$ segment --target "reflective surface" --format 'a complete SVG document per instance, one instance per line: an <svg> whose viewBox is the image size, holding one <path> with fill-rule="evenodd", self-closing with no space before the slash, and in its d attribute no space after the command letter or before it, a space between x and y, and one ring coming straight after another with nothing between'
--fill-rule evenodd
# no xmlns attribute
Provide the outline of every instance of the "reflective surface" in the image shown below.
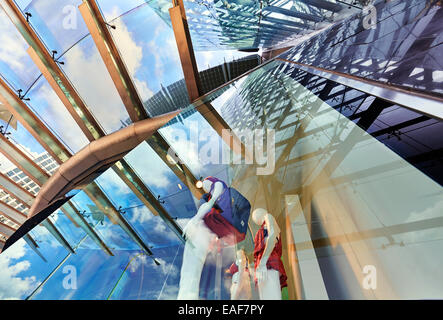
<svg viewBox="0 0 443 320"><path fill-rule="evenodd" d="M228 270L236 260L236 250L244 249L248 271L242 281L245 298L260 299L260 285L255 283L254 249L259 245L255 239L261 227L252 220L252 211L263 207L275 220L282 246L281 260L287 275L287 285L277 295L283 299L439 299L443 297L442 287L443 201L442 122L372 95L301 70L295 61L392 84L427 90L428 94L441 94L440 5L428 6L422 1L408 0L377 4L377 25L375 29L365 29L359 14L304 42L272 61L186 106L187 92L181 87L183 75L169 21L170 1L99 1L114 38L151 117L179 107L184 111L158 131L197 178L215 177L240 193L252 205L244 238L233 245L229 241L205 243L208 248L196 294L200 299L230 299L234 278ZM111 202L100 207L93 194L76 189L71 201L80 216L94 229L114 255L108 255L60 208L48 218L76 252L72 254L42 225L29 232L35 244L28 238L19 241L0 255L3 277L0 283L0 299L177 299L181 280L190 276L186 271L185 246L159 216L155 216L110 168L93 182ZM195 49L202 50L248 49L275 47L343 18L330 1L306 0L294 4L285 1L257 2L185 1ZM59 25L65 19L58 1L19 1L20 8L33 12L32 24L47 46L57 50L60 65L106 132L113 132L129 124L128 116L92 40L81 24L77 30L65 31ZM73 153L87 144L86 139L29 59L23 42L0 11L1 37L9 45L0 50L0 72L12 87L29 89L27 105ZM128 165L182 228L189 226L202 204L144 141L124 157ZM16 130L10 129L9 139L50 176L57 170L57 164L19 123ZM201 74L208 92L250 69L250 64L237 61L234 67L227 63ZM236 149L230 150L225 141L205 119L219 113L253 157L242 157ZM2 158L2 173L34 195L40 190L26 175ZM153 253L150 257L110 216L114 215L113 206ZM4 191L0 200L15 206L25 213L29 210ZM203 53L198 59L201 67L208 61L223 62L220 54L206 59ZM60 9L52 16L45 6L53 4ZM65 1L76 9L79 1ZM203 105L211 111L201 115Z"/></svg>
<svg viewBox="0 0 443 320"><path fill-rule="evenodd" d="M430 92L442 93L442 74L441 21L443 14L443 9L437 4L430 6L428 2L415 0L395 1L386 4L380 2L373 11L376 15L376 24L372 27L365 29L361 19L349 19L332 27L325 32L295 47L281 57L291 60L311 65L393 84L416 88ZM371 12L366 12L366 16L370 16Z"/></svg>

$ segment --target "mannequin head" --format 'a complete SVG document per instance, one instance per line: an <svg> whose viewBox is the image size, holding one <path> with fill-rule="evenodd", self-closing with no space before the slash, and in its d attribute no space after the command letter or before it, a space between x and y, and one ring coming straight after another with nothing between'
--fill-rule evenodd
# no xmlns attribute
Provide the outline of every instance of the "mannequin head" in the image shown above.
<svg viewBox="0 0 443 320"><path fill-rule="evenodd" d="M208 179L204 179L206 180L203 180L203 190L207 193L209 193L212 185L214 183Z"/></svg>
<svg viewBox="0 0 443 320"><path fill-rule="evenodd" d="M260 226L264 223L267 212L265 209L261 208L258 208L254 210L252 214L252 219L254 222L255 223Z"/></svg>

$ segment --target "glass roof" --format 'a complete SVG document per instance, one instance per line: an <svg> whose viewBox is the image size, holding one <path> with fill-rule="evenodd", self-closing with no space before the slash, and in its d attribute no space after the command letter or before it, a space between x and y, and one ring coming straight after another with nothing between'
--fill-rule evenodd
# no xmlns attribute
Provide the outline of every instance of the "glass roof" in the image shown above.
<svg viewBox="0 0 443 320"><path fill-rule="evenodd" d="M303 277L314 276L308 266L312 259L312 244L317 256L346 270L342 275L324 273L332 279L341 278L349 287L353 297L366 297L352 282L362 272L355 266L374 261L380 263L380 276L392 282L372 292L375 298L441 298L443 291L434 284L443 282L442 273L435 273L435 280L427 277L433 268L413 261L428 259L436 265L443 263L441 252L443 167L441 160L443 122L372 95L301 70L300 63L441 95L441 7L426 8L422 0L393 1L384 6L378 2L380 13L378 28L365 30L360 24L359 16L342 20L361 11L330 1L184 1L199 71L251 57L251 53L292 44L293 48L252 72L236 67L241 78L223 78L222 85L209 86L208 93L186 107L175 102L188 99L182 68L169 16L172 1L102 1L98 2L129 73L150 115L162 114L149 109L149 102L160 104L154 97L164 94L181 113L158 131L198 180L210 176L216 177L240 192L256 207L267 207L277 219L281 218L289 200L295 195L303 201L310 198L309 221L301 213L292 225ZM23 238L0 255L5 282L0 280L0 299L176 299L183 254L183 243L158 214L150 211L111 168L94 181L104 196L154 254L149 257L125 230L109 218L111 208L104 210L83 190L76 190L71 201L77 212L109 248L113 256L107 255L81 226L76 226L61 207L47 218L76 252L72 255L43 224L28 233L38 246ZM49 51L56 50L54 57L101 127L109 134L129 125L131 120L78 9L81 0L15 1L23 12L32 13L30 23ZM86 137L26 52L28 45L0 8L0 42L5 44L0 49L0 75L14 91L22 90L25 104L73 155L89 143ZM148 144L143 142L123 158L130 168L179 226L183 229L198 210L199 200ZM19 121L16 129L8 127L8 140L51 176L59 166ZM254 157L254 163L246 163L225 142L200 111L203 105L214 108ZM39 191L19 168L0 157L1 171L35 196ZM249 221L246 239L238 245L250 253L254 250L253 236L260 227ZM77 271L77 290L67 290L61 285L70 267ZM210 264L204 266L203 278L208 287L215 286ZM224 252L222 264L226 270L234 259L233 247ZM301 37L324 28L329 29L297 45ZM213 299L217 294L207 288L201 291L201 298ZM230 298L227 284L220 289L222 298ZM333 298L343 298L343 294L327 287ZM207 75L216 84L221 74ZM312 230L311 238L304 237L307 225ZM400 263L407 266L402 271L394 267ZM271 173L257 174L261 169ZM25 214L29 208L20 207Z"/></svg>

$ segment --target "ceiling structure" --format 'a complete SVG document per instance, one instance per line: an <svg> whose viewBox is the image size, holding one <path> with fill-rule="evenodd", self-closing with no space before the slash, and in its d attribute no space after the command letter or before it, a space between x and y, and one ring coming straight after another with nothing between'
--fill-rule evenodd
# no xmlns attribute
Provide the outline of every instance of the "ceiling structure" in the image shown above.
<svg viewBox="0 0 443 320"><path fill-rule="evenodd" d="M128 125L162 114L150 109L156 96L180 82L192 106L176 119L176 125L197 113L221 138L223 129L236 129L245 124L242 115L253 112L250 121L265 122L277 130L297 130L297 134L304 137L317 134L300 128L298 122L291 123L290 119L300 112L284 101L289 87L281 86L288 79L294 79L349 120L380 141L433 180L441 185L441 141L431 140L436 127L441 126L441 74L443 69L438 58L440 33L435 32L443 11L436 6L427 9L418 1L409 1L407 9L396 3L380 9L383 13L379 28L366 30L356 22L362 11L362 5L349 1L304 0L298 1L175 1L148 1L116 18L107 20L103 11L104 2L92 0L76 1L35 0L23 9L12 0L0 0L0 18L18 48L16 65L0 60L0 86L1 118L7 125L0 138L0 149L13 168L17 168L40 188L31 192L9 178L5 170L0 178L0 186L22 209L1 202L1 247L28 218L29 210L51 175L35 161L35 153L47 152L58 167L68 163L84 147L117 132ZM195 210L195 200L203 193L194 185L204 174L186 161L187 156L162 128L141 144L143 154L168 173L174 188L167 190L146 179L135 159L121 158L105 175L112 178L116 186L127 191L123 193L153 218L151 227L162 226L174 236L161 245L179 246L183 239L180 219L188 219ZM132 222L125 211L135 215L135 207L121 206L104 178L82 187L83 203L73 201L75 193L67 194L67 201L56 212L56 206L44 213L49 217L40 223L69 254L75 253L88 235L93 245L109 256L118 255L118 248L140 250L146 254L156 253L149 241L150 232ZM143 50L155 50L154 38L140 41L154 13L158 24L161 20L175 40L169 57L161 56L165 51L160 51L154 59L173 73L172 78L145 79L150 70L136 70L147 61L139 58ZM198 70L195 52L211 50L237 50L250 53L289 47L289 50L268 62L259 70L251 58L223 64L211 71ZM288 138L277 143L283 150L277 160L277 168L285 168L318 156L322 149L287 160L295 142ZM241 94L235 95L221 107L212 105L241 76L248 77ZM325 165L330 171L346 157L346 151L331 137L329 152L333 155ZM24 235L25 242L44 260L48 260L34 234L40 238L41 231ZM280 181L285 187L272 190L286 194L300 193L302 186ZM333 184L364 176L363 172L333 178ZM409 117L395 120L389 115L406 109ZM386 165L370 169L366 175L390 170ZM298 41L329 26L333 27L297 45ZM48 5L58 9L50 20L44 10ZM90 77L95 80L90 91L80 83ZM100 99L107 90L112 98L103 100L105 107L99 110ZM93 218L97 211L107 217L108 224ZM240 141L234 136L225 142L232 148ZM322 189L323 179L311 181L313 187ZM115 233L115 237L103 236L107 227ZM128 44L139 56L129 58ZM119 235L133 243L117 244ZM365 85L380 87L380 91L364 90ZM186 205L186 212L177 212L177 204ZM87 70L91 63L101 65L97 70ZM65 233L67 223L78 231ZM340 131L343 120L330 126ZM318 110L309 110L310 116L322 112L320 105ZM270 105L265 115L259 105ZM93 76L98 69L100 73L100 83ZM346 143L349 150L360 141ZM107 113L118 119L117 123L110 121ZM66 6L75 8L71 18ZM413 134L418 125L422 129L419 135ZM399 20L401 24L396 30L390 30ZM170 161L171 153L179 160ZM237 108L241 99L244 109ZM240 142L243 154L247 148ZM403 38L395 42L390 37ZM224 75L221 81L218 67Z"/></svg>

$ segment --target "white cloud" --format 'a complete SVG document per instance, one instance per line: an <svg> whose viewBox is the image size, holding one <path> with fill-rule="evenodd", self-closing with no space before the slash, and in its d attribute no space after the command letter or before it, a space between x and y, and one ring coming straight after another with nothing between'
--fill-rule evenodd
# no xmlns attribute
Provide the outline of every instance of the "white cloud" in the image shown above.
<svg viewBox="0 0 443 320"><path fill-rule="evenodd" d="M152 97L153 93L149 88L146 82L136 78L135 74L142 64L143 58L143 48L134 41L132 33L128 29L127 27L121 19L116 19L113 23L116 27L116 29L112 29L112 33L116 43L117 43L120 53L124 60L127 70L134 80L137 89L143 101L147 100L148 98ZM112 11L116 11L119 9L115 6Z"/></svg>
<svg viewBox="0 0 443 320"><path fill-rule="evenodd" d="M3 10L1 10L0 13L0 59L6 63L18 73L22 72L26 72L26 67L23 60L28 57L26 51L27 46L25 42L20 40L17 36L17 30Z"/></svg>
<svg viewBox="0 0 443 320"><path fill-rule="evenodd" d="M124 106L119 96L97 49L93 47L91 53L88 55L84 52L81 46L77 45L70 50L64 57L65 66L64 70L91 111L106 131L111 132L115 131L121 127L121 120L125 120L129 117Z"/></svg>
<svg viewBox="0 0 443 320"><path fill-rule="evenodd" d="M145 224L145 225L149 224L149 229L155 233L155 234L160 235L169 239L173 240L177 239L177 237L166 224L160 216L155 216L146 209L146 207L138 207L131 209L132 215L129 222L134 223Z"/></svg>
<svg viewBox="0 0 443 320"><path fill-rule="evenodd" d="M45 111L44 115L40 114L41 116L49 126L53 126L55 130L72 150L78 151L83 147L88 144L88 140L69 113L66 108L46 81L38 90L38 94L45 100L46 100L50 109ZM69 128L69 130L64 130L65 128ZM62 126L59 129L58 125Z"/></svg>
<svg viewBox="0 0 443 320"><path fill-rule="evenodd" d="M146 143L142 143L140 146L135 149L125 157L131 165L136 171L144 182L145 180L149 186L155 186L159 188L167 188L171 183L167 175L171 174L171 170L167 167L152 149L148 147Z"/></svg>
<svg viewBox="0 0 443 320"><path fill-rule="evenodd" d="M15 244L0 255L0 300L11 299L22 299L24 295L30 293L30 291L38 285L35 276L20 278L20 273L29 269L31 266L30 262L26 260L18 261L19 259L24 257L26 252L25 244L26 246L25 240L18 240Z"/></svg>
<svg viewBox="0 0 443 320"><path fill-rule="evenodd" d="M401 235L401 239L407 242L411 242L413 243L417 242L437 239L441 239L442 231L442 226L436 226L433 228L417 231L405 233ZM438 218L442 217L443 209L443 200L440 200L433 205L422 211L415 211L411 213L405 223L420 221L425 221L429 219Z"/></svg>

